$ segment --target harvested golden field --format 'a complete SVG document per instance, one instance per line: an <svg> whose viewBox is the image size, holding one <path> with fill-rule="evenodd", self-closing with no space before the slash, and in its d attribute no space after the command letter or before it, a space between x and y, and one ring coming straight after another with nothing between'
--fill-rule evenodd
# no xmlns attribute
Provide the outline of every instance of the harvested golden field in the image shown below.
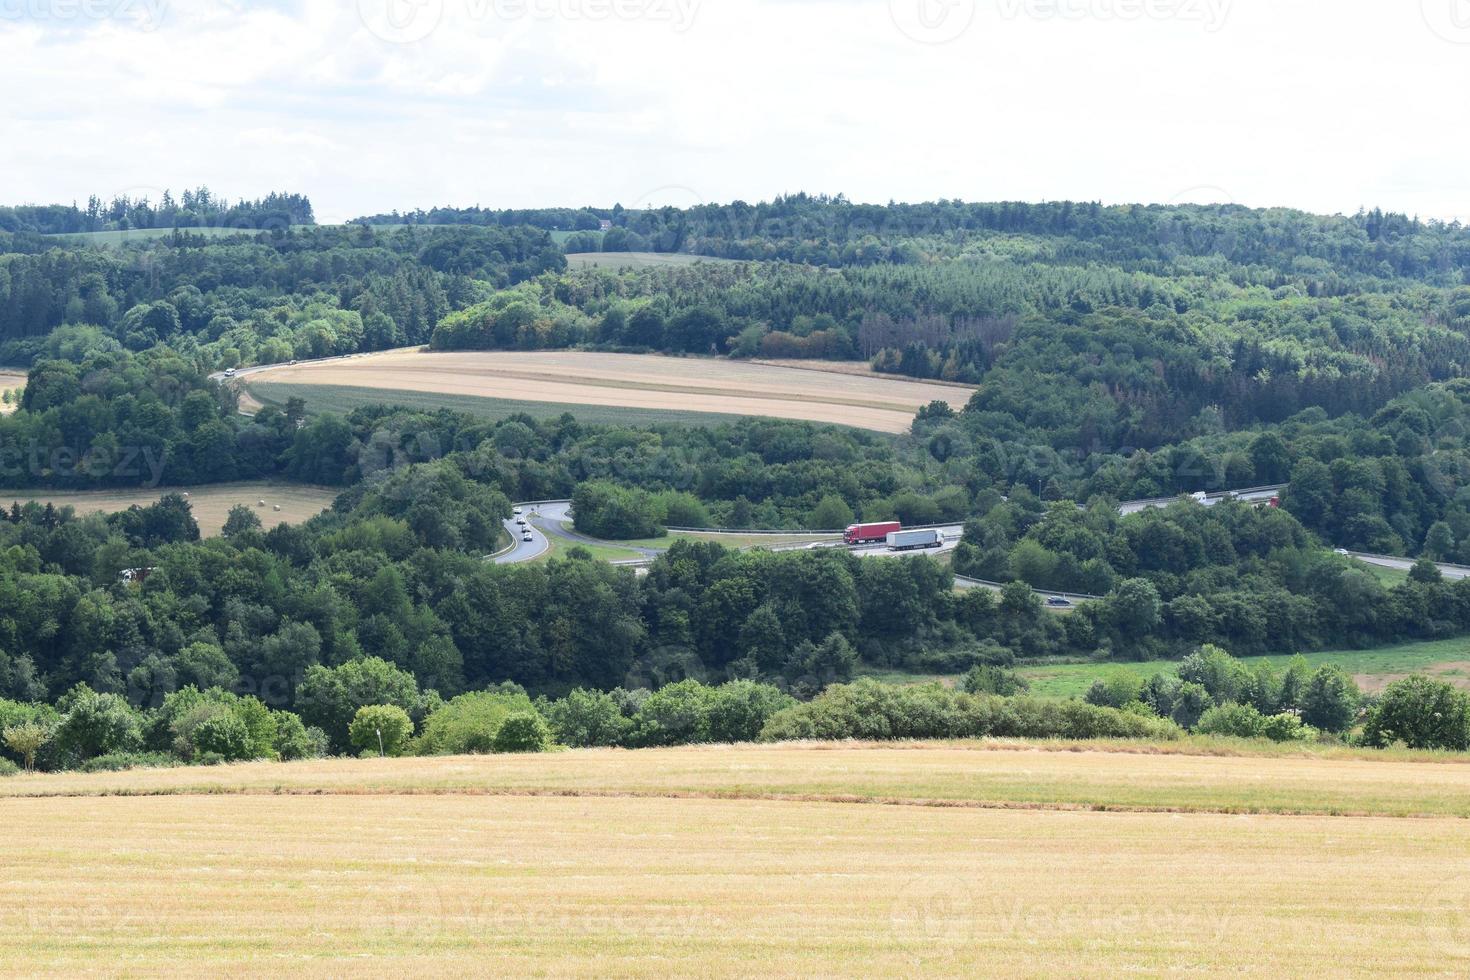
<svg viewBox="0 0 1470 980"><path fill-rule="evenodd" d="M114 490L76 492L26 491L0 490L0 504L8 508L12 502L24 503L31 501L73 507L79 515L95 512L114 513L135 506L148 506L169 493L188 493L190 505L203 537L214 537L220 534L231 508L237 504L249 506L260 518L264 527L270 528L282 523L292 524L304 522L330 506L340 491L331 488L269 481L253 481L184 488L160 488L128 491ZM258 504L262 499L267 503L263 507Z"/></svg>
<svg viewBox="0 0 1470 980"><path fill-rule="evenodd" d="M1464 966L1463 894L1454 883L1470 852L1470 822L980 811L707 800L330 796L7 801L3 859L7 901L0 906L0 957L14 973L234 972L306 975L728 975L1055 974L1207 971L1283 975L1453 971Z"/></svg>
<svg viewBox="0 0 1470 980"><path fill-rule="evenodd" d="M1229 743L1136 744L981 742L858 745L795 744L695 747L650 751L584 750L549 755L336 761L35 776L0 780L0 797L43 794L341 793L572 794L595 796L670 796L830 802L907 803L938 806L1137 809L1188 812L1450 816L1470 819L1470 756L1397 755L1314 749L1261 753Z"/></svg>
<svg viewBox="0 0 1470 980"><path fill-rule="evenodd" d="M1410 818L1072 810L1044 803L1078 777L1091 806L1124 805L1139 788L1157 784L1165 801L1216 805L1297 780L1320 795L1339 781L1355 806L1418 809L1424 795L1465 797L1466 765L1347 753L1229 757L959 744L924 747L796 746L564 753L551 756L325 762L4 780L0 959L11 973L289 972L301 975L594 975L1069 974L1131 971L1284 974L1457 973L1470 968L1470 821L1459 817ZM872 792L930 802L861 805Z"/></svg>
<svg viewBox="0 0 1470 980"><path fill-rule="evenodd" d="M919 408L939 399L961 409L970 397L970 388L873 375L857 376L720 359L575 352L429 352L402 350L353 358L271 368L250 373L247 382L334 386L551 403L784 418L843 424L886 432L906 432Z"/></svg>
<svg viewBox="0 0 1470 980"><path fill-rule="evenodd" d="M904 380L904 376L888 373L878 372L866 361L803 359L801 358L753 358L750 363L755 364L860 377L869 377ZM946 385L973 391L973 387L956 382L929 380L926 384Z"/></svg>

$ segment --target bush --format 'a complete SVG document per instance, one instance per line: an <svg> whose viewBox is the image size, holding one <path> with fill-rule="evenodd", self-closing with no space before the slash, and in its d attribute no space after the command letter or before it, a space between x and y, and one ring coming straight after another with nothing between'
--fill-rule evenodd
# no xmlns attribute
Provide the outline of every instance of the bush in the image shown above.
<svg viewBox="0 0 1470 980"><path fill-rule="evenodd" d="M414 747L415 754L423 755L453 755L482 754L494 751L494 741L503 723L514 714L535 711L534 705L522 690L501 692L485 691L461 695L444 704L425 719L422 732Z"/></svg>
<svg viewBox="0 0 1470 980"><path fill-rule="evenodd" d="M53 707L43 704L30 704L0 699L0 732L12 728L19 728L29 725L35 725L52 735L61 717ZM22 761L20 754L13 748L4 744L4 739L0 737L0 747L16 752L15 761Z"/></svg>
<svg viewBox="0 0 1470 980"><path fill-rule="evenodd" d="M541 716L533 711L515 713L506 718L494 736L493 750L498 753L534 753L546 751L550 742L550 730Z"/></svg>
<svg viewBox="0 0 1470 980"><path fill-rule="evenodd" d="M985 664L977 664L971 668L961 681L960 688L968 694L993 694L1003 696L1012 696L1024 693L1029 689L1029 682L1015 673L996 666Z"/></svg>
<svg viewBox="0 0 1470 980"><path fill-rule="evenodd" d="M225 761L239 761L250 757L250 741L249 732L242 720L225 709L203 720L193 729L193 741L197 752L203 755L214 755Z"/></svg>
<svg viewBox="0 0 1470 980"><path fill-rule="evenodd" d="M1183 682L1175 689L1173 704L1169 717L1182 728L1192 729L1197 725L1202 717L1212 706L1212 698L1208 690L1198 683Z"/></svg>
<svg viewBox="0 0 1470 980"><path fill-rule="evenodd" d="M1182 661L1178 669L1179 678L1186 683L1197 684L1206 690L1215 705L1239 701L1251 683L1250 671L1241 662L1219 647L1211 645L1205 645Z"/></svg>
<svg viewBox="0 0 1470 980"><path fill-rule="evenodd" d="M703 528L712 526L713 521L704 504L696 497L688 493L675 491L668 491L658 495L656 506L661 508L664 515L664 523L669 526Z"/></svg>
<svg viewBox="0 0 1470 980"><path fill-rule="evenodd" d="M38 721L30 721L10 726L0 731L0 742L17 755L27 770L34 770L37 754L52 739L52 732L48 726Z"/></svg>
<svg viewBox="0 0 1470 980"><path fill-rule="evenodd" d="M1072 701L1056 701L1022 696L1009 698L953 691L939 686L893 686L864 678L850 685L834 685L810 702L793 706L774 715L760 734L763 741L814 739L827 740L862 739L872 740L995 737L1088 739L1099 738L1177 739L1182 734L1178 726L1160 718Z"/></svg>
<svg viewBox="0 0 1470 980"><path fill-rule="evenodd" d="M1203 714L1195 727L1195 731L1201 734L1242 738L1257 738L1262 736L1265 720L1257 709L1248 705L1243 705L1231 702L1210 709Z"/></svg>
<svg viewBox="0 0 1470 980"><path fill-rule="evenodd" d="M106 755L137 752L143 745L140 716L124 699L115 694L101 694L82 683L64 696L58 706L63 715L55 735L57 746L65 756L77 760L85 760Z"/></svg>
<svg viewBox="0 0 1470 980"><path fill-rule="evenodd" d="M742 679L725 684L712 690L708 705L707 735L711 742L734 743L755 741L769 719L778 712L796 704L796 700L773 686Z"/></svg>
<svg viewBox="0 0 1470 980"><path fill-rule="evenodd" d="M1143 692L1143 680L1132 672L1125 670L1115 670L1105 677L1094 682L1085 695L1085 702L1094 705L1121 709L1124 705L1141 700Z"/></svg>
<svg viewBox="0 0 1470 980"><path fill-rule="evenodd" d="M936 649L926 647L914 652L905 653L894 665L913 673L940 674L965 674L977 666L1007 667L1015 662L1015 652L989 639L976 643L968 643ZM843 682L851 679L850 675L836 680Z"/></svg>
<svg viewBox="0 0 1470 980"><path fill-rule="evenodd" d="M666 746L722 742L754 741L771 717L797 702L775 687L746 680L729 682L718 687L711 687L694 680L685 680L662 688L647 697L637 711L631 741L638 746Z"/></svg>
<svg viewBox="0 0 1470 980"><path fill-rule="evenodd" d="M666 536L666 514L661 498L642 490L626 488L606 481L589 481L578 485L573 498L574 525L579 532L598 538L612 540L628 540Z"/></svg>
<svg viewBox="0 0 1470 980"><path fill-rule="evenodd" d="M1311 675L1301 695L1302 721L1318 728L1334 732L1346 731L1356 722L1361 704L1361 694L1355 682L1337 665L1325 665Z"/></svg>
<svg viewBox="0 0 1470 980"><path fill-rule="evenodd" d="M275 743L278 738L281 712L273 712L255 697L243 697L218 689L203 691L191 686L167 695L152 720L148 742L151 749L172 748L184 761L198 761L197 757L204 755L216 756L225 762L278 757Z"/></svg>
<svg viewBox="0 0 1470 980"><path fill-rule="evenodd" d="M1470 747L1470 696L1446 683L1420 675L1415 675L1391 684L1370 712L1364 728L1363 741L1370 746L1384 747L1400 741L1409 748L1464 750Z"/></svg>
<svg viewBox="0 0 1470 980"><path fill-rule="evenodd" d="M403 709L395 705L370 705L359 708L349 727L350 742L364 755L378 755L396 756L400 753L414 730L412 720Z"/></svg>
<svg viewBox="0 0 1470 980"><path fill-rule="evenodd" d="M0 758L0 778L11 777L17 775L21 770L15 763L8 759Z"/></svg>
<svg viewBox="0 0 1470 980"><path fill-rule="evenodd" d="M357 713L364 706L393 705L414 716L423 711L424 703L414 676L379 657L367 657L350 661L334 668L315 665L309 668L297 691L297 704L303 723L326 731L334 749L344 749L352 745L349 728Z"/></svg>
<svg viewBox="0 0 1470 980"><path fill-rule="evenodd" d="M548 703L542 711L560 744L576 748L614 746L625 744L633 729L633 721L624 715L616 697L609 693L576 689L562 699Z"/></svg>
<svg viewBox="0 0 1470 980"><path fill-rule="evenodd" d="M1290 713L1282 713L1263 718L1261 735L1275 742L1314 741L1319 737L1319 731L1314 727L1304 724L1301 719Z"/></svg>
<svg viewBox="0 0 1470 980"><path fill-rule="evenodd" d="M709 742L710 688L696 680L685 680L662 688L650 695L640 709L634 721L636 728L634 739L638 746L670 746Z"/></svg>
<svg viewBox="0 0 1470 980"><path fill-rule="evenodd" d="M292 761L325 757L329 749L329 742L324 731L314 727L308 728L296 714L276 711L277 733L272 747L280 761Z"/></svg>

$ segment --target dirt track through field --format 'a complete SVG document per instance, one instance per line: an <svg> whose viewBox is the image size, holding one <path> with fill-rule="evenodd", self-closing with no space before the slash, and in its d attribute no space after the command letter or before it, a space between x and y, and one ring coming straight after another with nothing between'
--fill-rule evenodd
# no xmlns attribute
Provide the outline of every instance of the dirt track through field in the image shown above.
<svg viewBox="0 0 1470 980"><path fill-rule="evenodd" d="M970 397L968 388L876 376L856 376L709 358L682 358L578 352L435 353L396 351L345 360L282 367L251 375L251 380L488 397L501 399L770 417L842 424L892 433L907 431L918 409L938 399L960 409Z"/></svg>

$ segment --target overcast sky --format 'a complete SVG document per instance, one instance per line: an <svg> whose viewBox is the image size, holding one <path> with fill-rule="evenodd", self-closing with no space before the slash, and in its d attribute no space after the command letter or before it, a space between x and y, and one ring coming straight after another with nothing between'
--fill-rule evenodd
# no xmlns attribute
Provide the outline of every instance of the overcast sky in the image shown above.
<svg viewBox="0 0 1470 980"><path fill-rule="evenodd" d="M1470 0L462 0L0 0L0 203L54 202L206 184L231 199L282 189L309 193L321 221L440 204L496 207L755 200L798 190L846 194L855 201L980 200L1225 201L1347 213L1371 205L1433 217L1470 219Z"/></svg>

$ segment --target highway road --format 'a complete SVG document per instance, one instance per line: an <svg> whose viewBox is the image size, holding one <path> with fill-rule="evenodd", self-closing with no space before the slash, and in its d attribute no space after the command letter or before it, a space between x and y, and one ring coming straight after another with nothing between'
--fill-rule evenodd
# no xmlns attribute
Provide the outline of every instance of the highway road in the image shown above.
<svg viewBox="0 0 1470 980"><path fill-rule="evenodd" d="M1415 563L1415 559L1378 555L1348 551L1344 553L1357 560L1368 564L1407 572ZM1435 563L1443 577L1448 580L1458 580L1470 577L1470 567L1447 563Z"/></svg>
<svg viewBox="0 0 1470 980"><path fill-rule="evenodd" d="M638 553L642 557L617 563L627 565L650 563L666 550L661 548L633 547L621 542L597 539L571 529L571 501L556 501L525 502L514 505L518 513L503 524L515 543L509 550L496 554L492 560L497 564L513 564L536 560L550 551L552 537L565 542L568 546L583 545L613 547ZM891 552L883 544L850 549L860 557L900 557L918 554L934 556L950 553L959 543L964 527L956 524L939 527L946 540L941 548L912 552ZM822 548L843 547L840 543L817 542L804 544L772 546L773 551L792 551ZM746 531L729 531L730 536L747 537L756 532ZM717 540L721 532L705 532ZM803 534L809 532L791 531L777 534ZM517 518L525 518L525 527L517 523ZM530 533L531 541L523 540L526 532Z"/></svg>
<svg viewBox="0 0 1470 980"><path fill-rule="evenodd" d="M563 501L548 503L525 503L515 505L516 515L504 522L504 526L514 543L510 550L498 554L492 558L496 564L515 564L536 560L547 553L551 546L542 518L543 510L553 513L558 507L562 520L571 502ZM516 522L520 519L525 519L527 523L523 526ZM530 541L523 540L527 534L531 537Z"/></svg>
<svg viewBox="0 0 1470 980"><path fill-rule="evenodd" d="M515 543L514 547L492 558L498 564L512 564L532 561L545 555L551 548L550 537L556 537L572 544L608 545L627 548L616 542L606 542L577 533L566 526L570 523L570 501L517 505L529 519L525 528L510 520L504 524ZM1232 499L1260 505L1280 495L1287 489L1283 484L1207 494L1200 502L1208 507ZM1413 559L1339 550L1339 553L1371 565L1408 572L1414 563ZM1123 502L1119 507L1120 514L1125 516L1172 505L1187 494ZM964 525L953 524L940 527L945 537L944 547L920 552L906 552L899 555L919 554L940 555L953 551L960 541ZM245 378L288 365L270 364L238 369L232 376L222 371L208 376L218 383ZM1445 578L1451 580L1470 578L1470 567L1448 563L1435 563ZM894 557L883 544L852 549L853 553L863 557ZM661 549L634 548L643 558L619 564L641 564L650 562L661 553ZM771 550L785 551L842 546L834 544L779 545ZM341 355L299 363L324 363L346 360L358 355ZM964 581L960 587L991 587L991 583ZM1056 594L1038 589L1040 594L1051 596ZM529 530L531 541L522 540ZM748 536L751 532L729 532Z"/></svg>
<svg viewBox="0 0 1470 980"><path fill-rule="evenodd" d="M664 549L630 548L625 544L593 538L571 529L570 500L516 504L528 524L523 529L513 519L504 523L515 543L511 549L493 557L496 564L513 564L536 560L548 554L552 536L571 545L581 544L610 546L638 552L642 557L618 562L622 565L639 566L650 564ZM963 525L951 524L939 527L946 539L942 548L915 552L891 553L883 544L850 549L852 553L862 557L903 557L918 554L936 556L952 552L961 540ZM1236 499L1251 503L1262 503L1282 493L1283 487L1262 487L1231 493L1211 494L1203 503L1210 506L1228 499ZM1404 571L1413 567L1414 559L1339 550L1338 553L1372 565ZM1178 502L1179 497L1125 502L1119 508L1124 516ZM1446 563L1436 563L1445 578L1451 580L1470 578L1470 567ZM844 547L839 543L818 542L773 547L774 552ZM1033 590L1049 600L1063 599L1070 605L1096 597L1061 593L1051 590ZM999 589L998 584L957 577L957 587ZM752 531L729 531L731 536L750 537ZM530 531L531 541L523 541L525 531ZM720 532L706 532L717 539ZM770 533L798 534L802 531Z"/></svg>
<svg viewBox="0 0 1470 980"><path fill-rule="evenodd" d="M313 359L258 365L236 369L232 376L226 371L215 372L209 375L209 379L218 382L238 380L288 366L303 366L338 362L366 356L368 353L356 353ZM375 353L388 353L380 351Z"/></svg>
<svg viewBox="0 0 1470 980"><path fill-rule="evenodd" d="M1210 494L1201 502L1209 507L1229 499L1234 499L1249 503L1261 504L1281 495L1287 490L1283 484ZM1337 549L1337 553L1368 564L1407 572L1415 563L1415 559L1380 555ZM1125 502L1119 506L1120 513L1124 515L1135 514L1148 509L1165 507L1178 501L1180 496L1169 498L1158 498ZM1458 580L1470 577L1470 567L1448 563L1435 563L1446 580Z"/></svg>
<svg viewBox="0 0 1470 980"><path fill-rule="evenodd" d="M1280 496L1287 488L1283 485L1277 485L1207 494L1201 502L1207 507L1232 499L1255 504L1268 503L1272 498ZM1152 498L1125 502L1119 505L1120 514L1126 516L1147 510L1166 507L1181 500L1181 494L1172 497Z"/></svg>
<svg viewBox="0 0 1470 980"><path fill-rule="evenodd" d="M208 375L209 379L221 384L233 381L237 381L284 367L320 364L343 361L366 355L359 353L322 358L252 366L236 369L233 375L225 371L214 372ZM253 418L254 412L241 410L239 414Z"/></svg>

